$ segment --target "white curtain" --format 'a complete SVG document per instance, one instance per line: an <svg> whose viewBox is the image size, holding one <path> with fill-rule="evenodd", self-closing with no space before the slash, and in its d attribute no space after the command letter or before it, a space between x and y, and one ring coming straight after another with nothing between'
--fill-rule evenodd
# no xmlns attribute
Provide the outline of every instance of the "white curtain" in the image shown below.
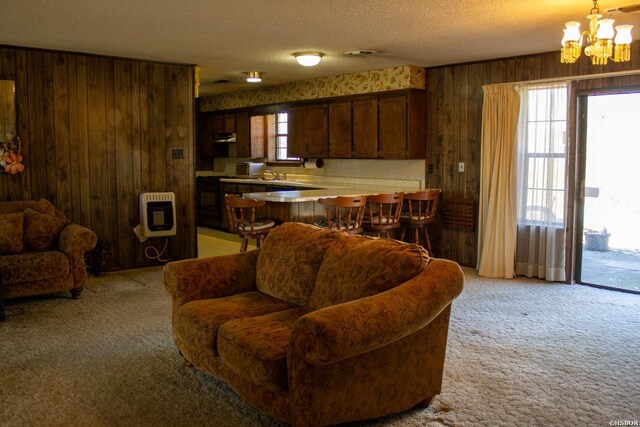
<svg viewBox="0 0 640 427"><path fill-rule="evenodd" d="M521 101L518 129L518 190L516 268L516 274L554 281L565 281L566 201L565 190L567 178L566 173L567 83L539 85L525 85L517 87Z"/></svg>
<svg viewBox="0 0 640 427"><path fill-rule="evenodd" d="M517 175L517 127L520 104L519 96L513 85L492 85L483 87L484 96L482 116L482 128L479 209L478 254L478 274L485 277L504 278L513 278L515 273L516 217Z"/></svg>

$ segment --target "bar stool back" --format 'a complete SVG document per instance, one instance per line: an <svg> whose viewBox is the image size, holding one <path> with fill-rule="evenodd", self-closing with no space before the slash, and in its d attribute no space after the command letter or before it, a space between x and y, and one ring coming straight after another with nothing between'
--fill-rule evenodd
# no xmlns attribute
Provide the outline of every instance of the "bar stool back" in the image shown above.
<svg viewBox="0 0 640 427"><path fill-rule="evenodd" d="M225 204L229 219L231 229L243 239L240 248L240 252L246 252L249 239L256 239L256 246L259 248L262 242L268 233L276 224L273 220L268 218L256 219L256 208L265 205L265 202L253 199L245 199L238 195L230 194L225 195Z"/></svg>
<svg viewBox="0 0 640 427"><path fill-rule="evenodd" d="M391 193L389 194L382 194L367 196L367 207L365 213L365 217L363 222L365 231L373 233L380 237L384 234L385 237L390 238L390 233L400 227L400 216L402 211L403 201L403 193Z"/></svg>
<svg viewBox="0 0 640 427"><path fill-rule="evenodd" d="M330 229L344 231L350 234L360 234L363 230L362 224L366 203L366 196L339 196L337 197L319 199L318 202L324 206L326 211L326 219L316 220L314 225Z"/></svg>
<svg viewBox="0 0 640 427"><path fill-rule="evenodd" d="M403 241L408 227L413 235L413 243L420 244L421 234L424 238L425 246L431 256L434 255L432 248L427 226L435 222L439 198L440 190L425 190L412 193L405 193L404 198L406 207L399 221L405 225L401 237Z"/></svg>

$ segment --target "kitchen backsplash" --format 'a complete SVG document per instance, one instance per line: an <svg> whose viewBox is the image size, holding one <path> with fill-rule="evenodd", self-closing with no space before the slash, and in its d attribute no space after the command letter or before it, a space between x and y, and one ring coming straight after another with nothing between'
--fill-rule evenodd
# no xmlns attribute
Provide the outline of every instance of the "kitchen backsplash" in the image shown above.
<svg viewBox="0 0 640 427"><path fill-rule="evenodd" d="M425 68L411 65L319 78L276 85L262 88L245 90L208 97L200 98L200 112L240 108L250 106L274 104L283 102L294 101L379 92L404 89L425 89Z"/></svg>

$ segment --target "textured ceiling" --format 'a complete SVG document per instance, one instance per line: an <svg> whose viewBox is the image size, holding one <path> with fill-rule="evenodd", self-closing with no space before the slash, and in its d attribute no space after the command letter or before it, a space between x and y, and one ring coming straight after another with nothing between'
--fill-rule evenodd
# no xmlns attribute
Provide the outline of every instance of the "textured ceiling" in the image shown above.
<svg viewBox="0 0 640 427"><path fill-rule="evenodd" d="M201 65L201 96L246 88L242 73L249 70L264 71L263 86L296 80L403 65L431 66L535 53L559 49L564 21L579 20L584 28L592 2L585 0L292 0L0 0L0 44L83 52L161 61ZM319 66L309 68L298 66L290 53L302 50L318 50L327 54ZM635 34L640 28L640 13L615 16L617 22L634 24ZM369 48L380 52L377 56L347 57L343 52ZM601 10L627 5L637 0L599 1ZM231 83L213 84L218 79L229 79Z"/></svg>

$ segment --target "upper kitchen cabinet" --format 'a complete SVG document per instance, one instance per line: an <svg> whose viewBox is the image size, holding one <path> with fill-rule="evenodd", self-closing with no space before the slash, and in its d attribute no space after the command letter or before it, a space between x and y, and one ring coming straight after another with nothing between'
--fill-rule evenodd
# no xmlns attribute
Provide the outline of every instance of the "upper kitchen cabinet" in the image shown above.
<svg viewBox="0 0 640 427"><path fill-rule="evenodd" d="M264 124L263 116L250 117L247 111L237 113L235 117L236 131L236 157L249 157L253 158L260 157L264 157Z"/></svg>
<svg viewBox="0 0 640 427"><path fill-rule="evenodd" d="M386 159L402 159L406 158L407 146L407 98L405 95L379 99L378 103L379 109L379 157Z"/></svg>
<svg viewBox="0 0 640 427"><path fill-rule="evenodd" d="M225 113L217 113L213 114L213 122L212 124L214 133L232 133L236 132L236 113L232 112Z"/></svg>
<svg viewBox="0 0 640 427"><path fill-rule="evenodd" d="M387 96L381 96L378 101L379 138L378 157L384 159L424 159L426 152L426 125L425 92L412 90L403 95Z"/></svg>
<svg viewBox="0 0 640 427"><path fill-rule="evenodd" d="M327 104L312 104L303 106L291 108L289 111L289 130L287 151L289 157L324 158L328 157L328 109Z"/></svg>
<svg viewBox="0 0 640 427"><path fill-rule="evenodd" d="M228 145L214 142L214 113L205 112L199 114L197 130L198 152L200 157L204 159L210 159L214 157L224 157L228 156Z"/></svg>
<svg viewBox="0 0 640 427"><path fill-rule="evenodd" d="M339 103L330 103L328 107L328 115L329 131L328 135L329 141L329 158L350 158L352 155L352 107L351 102L341 102Z"/></svg>
<svg viewBox="0 0 640 427"><path fill-rule="evenodd" d="M352 124L353 128L352 135L353 143L352 158L378 158L378 103L377 98L373 97L352 101Z"/></svg>

